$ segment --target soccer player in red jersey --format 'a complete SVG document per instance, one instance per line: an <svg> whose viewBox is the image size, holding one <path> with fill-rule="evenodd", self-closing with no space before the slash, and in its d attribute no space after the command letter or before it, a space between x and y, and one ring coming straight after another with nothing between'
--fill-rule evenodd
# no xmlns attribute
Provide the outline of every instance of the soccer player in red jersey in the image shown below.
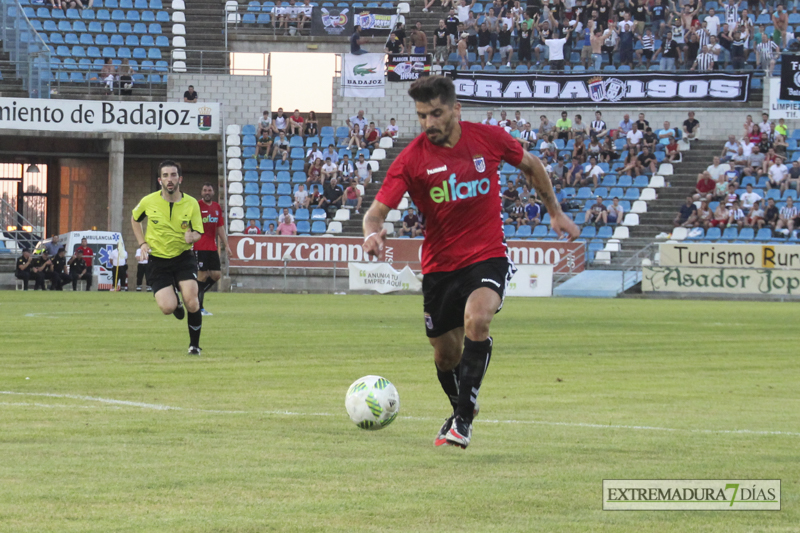
<svg viewBox="0 0 800 533"><path fill-rule="evenodd" d="M390 210L396 208L406 191L424 216L426 229L422 252L423 291L426 332L433 349L438 378L453 407L453 413L445 422L434 441L436 446L448 444L466 448L470 442L473 418L477 411L477 396L491 356L493 342L488 330L493 317L502 307L507 284L516 269L509 259L504 239L498 168L504 161L520 169L534 188L550 214L552 227L561 237L565 232L571 241L578 237L579 229L561 210L544 167L539 159L524 151L519 143L501 128L459 121L461 106L456 100L455 87L448 77L430 76L414 82L408 92L414 100L419 121L424 131L392 163L382 187L364 218L364 252L383 260L386 232L382 226Z"/></svg>
<svg viewBox="0 0 800 533"><path fill-rule="evenodd" d="M204 295L221 277L221 262L218 250L218 238L223 250L229 250L225 228L223 211L220 205L214 201L214 186L210 183L204 183L201 192L201 200L199 204L203 221L204 231L203 236L193 246L196 255L198 266L198 285L199 301L202 315L207 316L212 314L204 309Z"/></svg>

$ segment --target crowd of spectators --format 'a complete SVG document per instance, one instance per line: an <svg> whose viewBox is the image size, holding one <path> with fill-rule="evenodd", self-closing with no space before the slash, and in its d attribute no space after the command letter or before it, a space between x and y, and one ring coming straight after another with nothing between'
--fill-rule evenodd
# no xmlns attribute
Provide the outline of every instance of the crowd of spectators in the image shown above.
<svg viewBox="0 0 800 533"><path fill-rule="evenodd" d="M675 227L700 228L706 232L709 228L751 228L756 231L766 228L771 230L773 237L788 236L800 222L794 200L800 195L800 161L794 161L787 166L789 144L787 127L783 118L774 123L765 112L760 123L754 123L751 114L747 116L739 135L731 134L718 156L714 157L711 165L697 176L694 193L688 196L673 222Z"/></svg>
<svg viewBox="0 0 800 533"><path fill-rule="evenodd" d="M566 67L600 70L608 65L630 69L686 70L705 71L727 69L742 70L750 66L772 72L780 53L795 41L792 23L800 24L800 15L795 4L789 12L783 3L762 0L692 1L654 0L557 0L523 5L517 0L495 0L485 5L459 0L457 6L448 1L441 4L445 11L433 36L434 61L439 64L452 63L465 70L478 63L483 68L498 65L512 68L521 65L538 69L546 65L552 70L561 71ZM407 37L404 25L399 24L386 43L386 52L412 51L422 40L418 23ZM433 0L429 0L424 11L433 8ZM427 49L428 39L425 35L423 49Z"/></svg>

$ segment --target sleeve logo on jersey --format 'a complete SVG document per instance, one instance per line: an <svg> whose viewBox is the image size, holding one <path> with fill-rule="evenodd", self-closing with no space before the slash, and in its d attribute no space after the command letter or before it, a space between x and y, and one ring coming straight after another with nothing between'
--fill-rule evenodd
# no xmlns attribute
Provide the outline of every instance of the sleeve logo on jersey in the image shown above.
<svg viewBox="0 0 800 533"><path fill-rule="evenodd" d="M456 174L452 173L448 180L442 181L441 187L433 187L430 191L430 196L435 203L440 203L454 201L461 199L471 198L486 194L489 192L491 185L489 178L485 178L468 182L456 183Z"/></svg>
<svg viewBox="0 0 800 533"><path fill-rule="evenodd" d="M473 156L473 161L476 169L479 173L483 173L486 169L486 166L485 161L482 155L478 154L478 155Z"/></svg>

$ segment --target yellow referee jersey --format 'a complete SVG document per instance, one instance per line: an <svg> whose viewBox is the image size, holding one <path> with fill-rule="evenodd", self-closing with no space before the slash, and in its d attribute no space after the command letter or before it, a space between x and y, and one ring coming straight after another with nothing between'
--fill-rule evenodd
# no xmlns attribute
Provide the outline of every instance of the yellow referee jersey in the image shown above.
<svg viewBox="0 0 800 533"><path fill-rule="evenodd" d="M188 250L192 249L193 244L186 244L184 236L186 231L190 229L201 234L204 232L202 217L199 205L196 199L183 192L180 202L168 202L162 198L160 190L144 197L133 210L133 218L140 222L146 217L149 218L145 238L150 247L152 255L161 258L173 258Z"/></svg>

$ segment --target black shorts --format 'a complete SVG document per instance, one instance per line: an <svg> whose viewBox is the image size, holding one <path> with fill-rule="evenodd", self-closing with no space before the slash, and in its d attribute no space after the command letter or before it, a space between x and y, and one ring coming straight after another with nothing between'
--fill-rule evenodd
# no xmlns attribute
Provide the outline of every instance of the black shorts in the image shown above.
<svg viewBox="0 0 800 533"><path fill-rule="evenodd" d="M197 265L199 271L221 271L221 263L219 254L217 251L203 250L196 250L195 253Z"/></svg>
<svg viewBox="0 0 800 533"><path fill-rule="evenodd" d="M160 290L166 287L177 285L181 281L197 279L197 263L194 254L190 249L173 258L161 258L150 255L147 265L146 276L154 295Z"/></svg>
<svg viewBox="0 0 800 533"><path fill-rule="evenodd" d="M464 326L464 316L467 300L474 291L482 287L492 288L500 297L501 303L497 310L498 312L502 307L507 285L516 270L512 263L505 257L484 260L452 272L435 272L424 275L422 284L426 332L429 338L439 337L450 330Z"/></svg>

